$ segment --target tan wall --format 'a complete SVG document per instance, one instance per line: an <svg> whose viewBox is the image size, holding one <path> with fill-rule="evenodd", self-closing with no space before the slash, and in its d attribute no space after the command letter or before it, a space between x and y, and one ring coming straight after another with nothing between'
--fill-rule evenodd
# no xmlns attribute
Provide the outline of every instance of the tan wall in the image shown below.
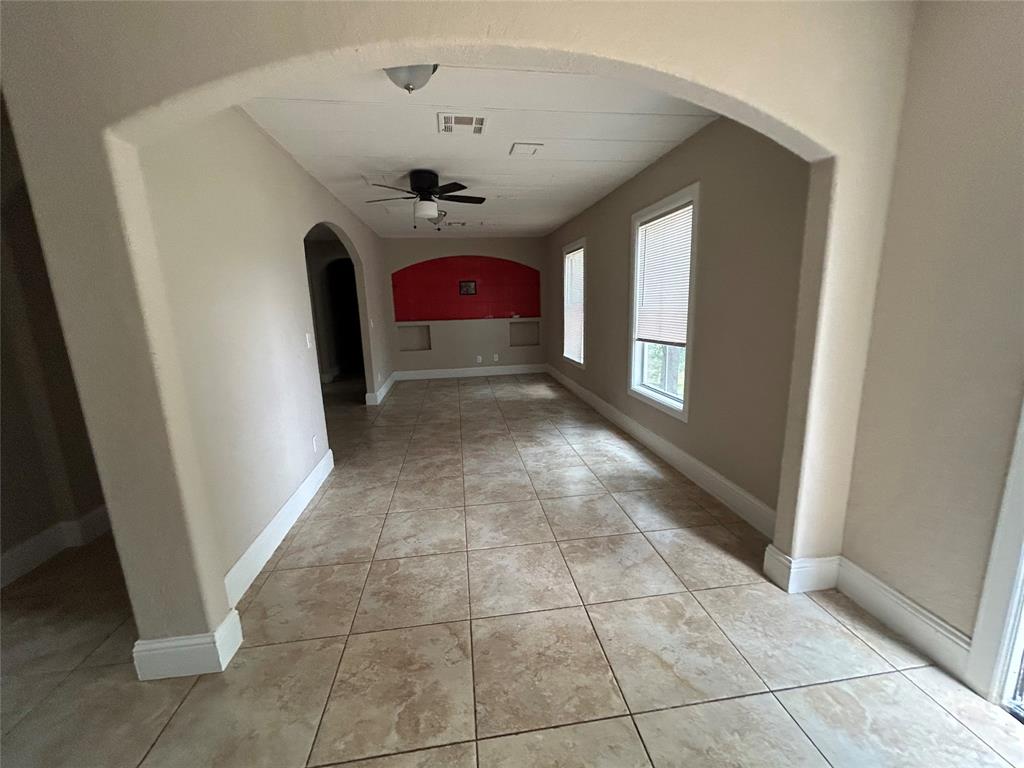
<svg viewBox="0 0 1024 768"><path fill-rule="evenodd" d="M510 347L509 319L489 319L429 322L425 323L395 323L391 291L390 274L402 268L421 261L448 256L465 255L488 256L507 259L529 265L543 272L545 259L544 240L537 238L395 238L382 241L388 267L387 287L389 302L387 310L391 332L390 347L395 370L421 370L543 363L545 358L542 334L539 346ZM400 351L398 325L426 325L430 326L431 346L430 351ZM477 354L483 358L481 364L475 361ZM498 354L499 360L493 361L493 354Z"/></svg>
<svg viewBox="0 0 1024 768"><path fill-rule="evenodd" d="M968 634L972 631L1024 388L1024 103L1021 85L1024 5L923 3L919 5L893 192L875 309L844 544L844 555Z"/></svg>
<svg viewBox="0 0 1024 768"><path fill-rule="evenodd" d="M146 195L134 182L133 149L205 116L269 91L340 73L365 72L414 60L453 65L546 68L620 78L625 84L661 88L758 128L810 160L836 156L836 177L827 241L814 258L826 262L807 418L813 485L800 494L817 519L828 518L841 534L869 326L863 307L872 305L891 179L913 6L900 3L395 3L314 3L242 4L4 2L2 31L4 89L21 146L55 294L136 612L144 638L204 632L222 620L227 610L216 569L219 553L209 552L200 468L191 459L195 417L185 408L187 370L177 363L160 286L159 262L146 241ZM819 548L838 551L830 528ZM385 353L374 375L389 370Z"/></svg>
<svg viewBox="0 0 1024 768"><path fill-rule="evenodd" d="M59 322L28 195L23 182L17 152L4 109L3 124L3 185L0 197L3 212L0 227L0 288L3 294L0 303L2 403L0 446L0 547L4 552L60 521L75 519L102 506L104 500Z"/></svg>
<svg viewBox="0 0 1024 768"><path fill-rule="evenodd" d="M680 447L774 508L777 496L791 364L808 183L808 164L760 134L720 118L549 237L545 292L549 359L559 370L656 433ZM689 417L685 424L628 395L631 215L695 182L700 182L695 279ZM586 274L585 370L562 359L561 282L563 246L586 237Z"/></svg>
<svg viewBox="0 0 1024 768"><path fill-rule="evenodd" d="M378 275L377 238L273 142L240 110L227 110L140 152L178 358L189 375L185 382L188 409L207 505L216 524L222 577L326 453L327 439L315 349L307 349L305 333L314 333L303 238L312 225L325 220L346 226L371 280Z"/></svg>

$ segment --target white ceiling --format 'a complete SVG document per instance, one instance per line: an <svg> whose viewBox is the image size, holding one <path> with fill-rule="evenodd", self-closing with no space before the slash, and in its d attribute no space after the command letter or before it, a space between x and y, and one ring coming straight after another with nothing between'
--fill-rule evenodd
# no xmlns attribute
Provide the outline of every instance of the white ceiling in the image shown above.
<svg viewBox="0 0 1024 768"><path fill-rule="evenodd" d="M716 114L668 95L594 76L528 71L441 67L424 89L408 95L393 85L381 70L255 99L242 105L246 112L308 171L382 237L430 236L435 231L428 225L412 230L412 201L366 204L366 200L391 196L388 190L368 186L371 181L407 188L409 169L429 168L439 172L441 183L458 180L469 187L464 193L488 198L484 205L442 204L447 213L445 236L530 236L547 234L607 194L714 119ZM486 117L483 135L438 133L438 112ZM534 157L509 156L513 141L544 144Z"/></svg>

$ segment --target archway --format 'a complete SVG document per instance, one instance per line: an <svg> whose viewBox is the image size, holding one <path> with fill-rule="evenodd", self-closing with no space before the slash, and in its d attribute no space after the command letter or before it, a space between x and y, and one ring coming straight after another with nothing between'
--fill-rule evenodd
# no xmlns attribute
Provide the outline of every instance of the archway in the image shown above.
<svg viewBox="0 0 1024 768"><path fill-rule="evenodd" d="M311 228L304 238L304 245L321 385L326 407L333 403L364 403L368 383L364 356L360 299L361 275L357 275L355 260L331 228L322 222Z"/></svg>

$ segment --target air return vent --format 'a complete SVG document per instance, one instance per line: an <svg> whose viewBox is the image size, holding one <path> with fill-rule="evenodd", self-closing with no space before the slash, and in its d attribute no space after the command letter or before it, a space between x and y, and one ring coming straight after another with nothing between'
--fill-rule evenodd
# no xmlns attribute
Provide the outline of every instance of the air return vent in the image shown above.
<svg viewBox="0 0 1024 768"><path fill-rule="evenodd" d="M438 127L439 133L446 134L465 133L479 135L484 132L485 122L485 118L480 116L459 115L448 113L438 113Z"/></svg>

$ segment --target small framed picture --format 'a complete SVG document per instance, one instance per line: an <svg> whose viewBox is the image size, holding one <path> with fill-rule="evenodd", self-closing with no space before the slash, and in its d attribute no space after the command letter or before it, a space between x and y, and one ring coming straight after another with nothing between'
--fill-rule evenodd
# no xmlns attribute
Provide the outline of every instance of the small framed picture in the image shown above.
<svg viewBox="0 0 1024 768"><path fill-rule="evenodd" d="M475 280L463 280L459 282L459 295L476 295L477 291L477 284Z"/></svg>

